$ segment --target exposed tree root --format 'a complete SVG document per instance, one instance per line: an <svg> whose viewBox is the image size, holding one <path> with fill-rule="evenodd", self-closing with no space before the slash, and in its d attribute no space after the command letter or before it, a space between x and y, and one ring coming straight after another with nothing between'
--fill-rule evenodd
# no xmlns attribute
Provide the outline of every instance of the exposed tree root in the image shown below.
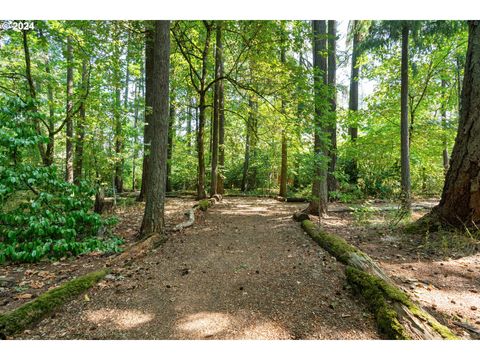
<svg viewBox="0 0 480 360"><path fill-rule="evenodd" d="M193 208L186 210L185 214L188 218L187 220L179 224L178 224L174 227L174 231L179 231L184 229L193 225L195 221L195 212L194 208Z"/></svg>
<svg viewBox="0 0 480 360"><path fill-rule="evenodd" d="M217 203L222 201L222 195L216 194L211 197L212 198L199 200L192 208L187 210L184 214L187 216L187 220L181 223L176 225L173 229L175 231L179 231L184 229L193 225L195 221L195 211L198 209L202 211L207 211L207 209Z"/></svg>
<svg viewBox="0 0 480 360"><path fill-rule="evenodd" d="M47 291L35 299L23 305L18 308L4 314L0 315L0 333L2 337L11 336L38 322L45 317L49 315L58 307L72 300L98 282L108 273L108 269L104 269L81 276L69 281L54 289Z"/></svg>
<svg viewBox="0 0 480 360"><path fill-rule="evenodd" d="M313 222L306 220L301 222L303 229L322 247L347 266L346 270L347 280L354 290L365 298L376 318L379 329L388 339L457 339L450 329L442 325L415 302L389 278L373 259L340 237L318 229Z"/></svg>

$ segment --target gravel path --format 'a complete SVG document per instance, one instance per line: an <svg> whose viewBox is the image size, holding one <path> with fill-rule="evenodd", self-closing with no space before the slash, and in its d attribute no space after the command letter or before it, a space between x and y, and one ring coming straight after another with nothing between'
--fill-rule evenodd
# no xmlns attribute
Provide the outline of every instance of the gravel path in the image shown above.
<svg viewBox="0 0 480 360"><path fill-rule="evenodd" d="M42 321L36 328L23 333L16 338L35 339L372 339L378 336L373 318L363 303L344 288L345 283L343 266L316 245L291 218L291 213L306 205L283 203L270 199L242 198L228 198L211 209L194 226L181 233L173 234L165 244L131 266L119 269L88 292L85 296L74 301L51 317Z"/></svg>

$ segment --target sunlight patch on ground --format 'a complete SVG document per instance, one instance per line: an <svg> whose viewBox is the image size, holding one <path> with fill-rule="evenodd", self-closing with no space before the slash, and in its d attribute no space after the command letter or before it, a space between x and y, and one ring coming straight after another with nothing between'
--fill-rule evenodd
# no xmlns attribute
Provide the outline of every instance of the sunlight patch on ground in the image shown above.
<svg viewBox="0 0 480 360"><path fill-rule="evenodd" d="M241 331L241 333L234 337L237 339L253 339L258 340L281 339L290 339L291 337L288 331L281 326L273 322L269 321L264 321L262 322L258 322L252 325L247 327Z"/></svg>
<svg viewBox="0 0 480 360"><path fill-rule="evenodd" d="M154 318L154 314L145 313L140 311L134 310L106 309L101 309L99 310L88 310L86 314L87 320L97 325L105 325L112 324L116 326L116 328L124 330L128 330L139 326L150 321Z"/></svg>
<svg viewBox="0 0 480 360"><path fill-rule="evenodd" d="M232 321L231 315L217 312L201 312L189 315L179 320L176 326L178 330L186 334L190 337L199 338L212 336L228 328Z"/></svg>
<svg viewBox="0 0 480 360"><path fill-rule="evenodd" d="M463 311L475 318L477 314L475 310L471 310L472 305L476 309L480 309L480 298L478 294L469 292L468 290L459 291L442 289L430 289L426 286L415 288L415 293L421 300L431 304L435 304L439 310L449 312Z"/></svg>

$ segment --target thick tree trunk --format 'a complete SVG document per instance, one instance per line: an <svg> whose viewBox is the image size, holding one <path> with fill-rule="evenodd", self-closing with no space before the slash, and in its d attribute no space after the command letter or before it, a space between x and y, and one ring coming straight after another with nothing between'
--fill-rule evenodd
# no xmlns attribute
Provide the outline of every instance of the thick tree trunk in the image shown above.
<svg viewBox="0 0 480 360"><path fill-rule="evenodd" d="M67 87L66 91L67 95L66 108L66 158L65 177L65 181L72 183L73 181L73 136L73 120L72 118L73 106L73 53L72 40L70 36L67 39L67 49L66 53L67 67Z"/></svg>
<svg viewBox="0 0 480 360"><path fill-rule="evenodd" d="M162 235L164 231L164 208L167 166L167 149L169 117L169 87L170 43L170 21L155 21L153 52L154 57L152 78L153 88L151 88L153 101L152 128L152 149L149 160L149 171L146 203L144 216L140 232L143 237L153 234L157 234Z"/></svg>
<svg viewBox="0 0 480 360"><path fill-rule="evenodd" d="M88 76L87 69L88 59L84 58L82 62L82 91L79 112L79 117L77 121L76 132L75 151L74 174L74 181L77 185L79 183L82 177L83 165L83 158L84 140L85 134L86 112L86 98L88 82Z"/></svg>
<svg viewBox="0 0 480 360"><path fill-rule="evenodd" d="M144 149L142 169L142 179L140 193L136 201L144 201L146 197L147 189L150 183L148 179L149 171L149 160L151 149L150 150L152 135L152 126L150 126L152 122L153 106L153 88L154 84L153 71L153 42L154 32L152 26L152 22L148 22L146 25L145 38L145 98L144 124Z"/></svg>
<svg viewBox="0 0 480 360"><path fill-rule="evenodd" d="M354 20L352 25L353 39L351 61L350 93L349 94L349 109L350 115L353 120L353 124L351 118L350 120L349 134L353 145L354 145L358 137L358 129L356 123L356 118L358 109L359 93L359 76L358 53L358 48L360 41L359 24L359 20ZM349 182L352 184L357 184L358 180L358 166L356 156L354 153L352 158L349 162L347 168L347 173L349 177Z"/></svg>
<svg viewBox="0 0 480 360"><path fill-rule="evenodd" d="M407 24L404 24L402 30L402 47L401 70L401 180L402 202L402 206L406 211L410 211L411 205L411 193L410 170L409 130L408 111L408 88L409 46L408 42L409 40L409 28Z"/></svg>
<svg viewBox="0 0 480 360"><path fill-rule="evenodd" d="M315 215L324 216L327 211L328 194L327 181L327 164L324 162L328 155L328 148L326 143L322 140L324 128L324 121L325 116L322 104L321 91L327 84L327 60L323 55L326 50L326 22L323 20L313 20L312 24L313 30L313 53L314 85L315 110L314 119L314 154L315 158L314 171L314 176L312 188L312 199L308 207L304 212Z"/></svg>
<svg viewBox="0 0 480 360"><path fill-rule="evenodd" d="M328 77L327 81L331 91L330 102L330 108L328 129L327 130L330 136L329 159L329 163L327 183L329 192L337 190L338 186L338 182L334 174L336 169L337 157L337 131L336 108L336 32L336 20L328 20Z"/></svg>
<svg viewBox="0 0 480 360"><path fill-rule="evenodd" d="M480 101L480 21L469 21L469 35L461 101L460 118L457 135L451 156L450 165L446 175L446 179L439 205L432 210L432 214L437 214L442 222L448 224L459 227L477 227L480 223Z"/></svg>

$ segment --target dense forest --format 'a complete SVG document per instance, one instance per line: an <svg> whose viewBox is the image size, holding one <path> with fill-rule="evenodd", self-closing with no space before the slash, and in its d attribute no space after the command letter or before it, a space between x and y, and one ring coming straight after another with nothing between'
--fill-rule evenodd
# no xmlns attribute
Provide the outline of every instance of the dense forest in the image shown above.
<svg viewBox="0 0 480 360"><path fill-rule="evenodd" d="M91 255L107 259L125 256L151 240L153 249L160 249L196 228L218 217L228 229L229 201L245 216L261 215L262 202L291 219L331 255L346 266L346 276L352 288L371 302L381 335L390 338L449 338L480 333L466 318L475 323L477 296L469 303L472 314L439 322L398 293L389 274L376 264L380 260L359 245L343 240L350 225L332 225L332 216L345 213L366 229L371 217L382 214L390 234L419 234L424 240L431 232L449 237L448 247L467 236L474 253L479 249L477 235L480 216L480 22L468 21L293 20L117 21L64 20L36 21L14 21L0 32L0 263L7 269L76 260ZM166 211L186 212L187 220L173 227ZM235 233L253 225L239 217ZM169 201L189 201L187 210L182 202L167 208ZM458 331L449 330L455 320L459 320ZM446 247L440 239L433 248ZM182 276L192 271L186 264ZM425 199L433 206L422 207ZM128 228L128 235L117 229Z"/></svg>

